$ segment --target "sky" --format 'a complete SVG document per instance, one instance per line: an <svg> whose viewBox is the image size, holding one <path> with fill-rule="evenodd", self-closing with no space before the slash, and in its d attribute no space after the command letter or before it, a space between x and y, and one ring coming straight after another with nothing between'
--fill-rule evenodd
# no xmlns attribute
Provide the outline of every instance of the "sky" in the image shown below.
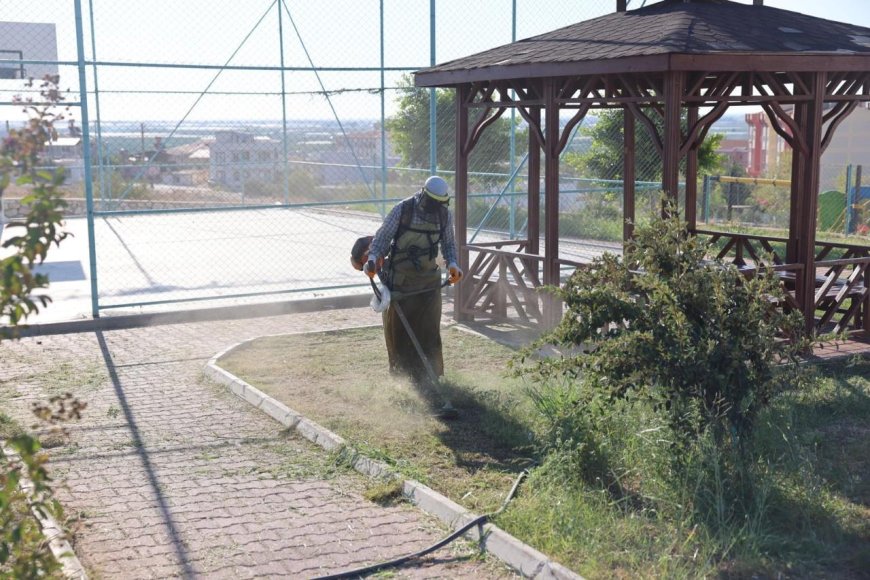
<svg viewBox="0 0 870 580"><path fill-rule="evenodd" d="M82 0L86 57L106 64L88 70L88 88L100 87L99 113L103 120L158 120L169 126L183 119L233 122L248 119L278 119L282 118L281 74L273 70L218 70L223 65L246 67L280 67L282 41L286 67L378 68L380 61L380 0L283 0L283 11L275 0L151 0L137 3L106 0ZM436 39L434 62L443 62L513 41L512 12L516 4L516 39L520 39L614 11L617 0L434 0ZM377 70L323 71L318 76L307 70L286 72L283 80L287 118L377 118L380 114L380 74ZM402 74L432 64L430 45L430 0L383 0L385 66L394 69L385 73L385 86L394 87ZM76 61L74 0L3 0L0 4L0 21L51 22L56 26L58 60L70 62ZM766 0L766 5L870 27L870 0ZM77 92L78 71L75 66L59 66L63 84ZM396 91L388 89L385 105L387 115L393 113ZM0 81L1 101L8 100L13 81ZM334 92L330 101L311 93L324 89ZM0 106L0 120L14 114L13 108ZM150 63L169 66L115 66L119 63ZM96 116L96 101L91 97L90 117ZM629 9L639 7L644 0L630 0Z"/></svg>

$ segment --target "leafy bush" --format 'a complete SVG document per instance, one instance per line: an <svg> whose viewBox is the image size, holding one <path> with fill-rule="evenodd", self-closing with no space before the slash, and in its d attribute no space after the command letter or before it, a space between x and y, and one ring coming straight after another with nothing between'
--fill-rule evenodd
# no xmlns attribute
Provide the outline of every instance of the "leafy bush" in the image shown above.
<svg viewBox="0 0 870 580"><path fill-rule="evenodd" d="M609 507L594 508L584 499L582 508L615 519L607 525L635 535L643 526L671 528L680 545L674 548L677 560L700 550L712 572L736 544L752 552L767 514L772 485L754 444L757 424L777 392L796 382L802 371L794 362L804 344L800 338L802 323L798 313L785 313L778 306L784 299L779 279L770 271L747 277L732 266L706 260L706 245L688 233L678 215L637 226L623 258L607 254L573 275L559 293L567 309L558 327L536 344L535 349L556 348L558 356L537 356L519 371L534 380L530 393L539 413L538 438L543 461L530 483L545 489L565 487L572 497L598 498ZM687 569L701 569L687 561Z"/></svg>
<svg viewBox="0 0 870 580"><path fill-rule="evenodd" d="M584 346L584 352L556 361L558 368L576 375L584 374L612 400L632 396L647 400L666 412L670 424L683 443L692 440L711 427L719 441L729 434L737 445L750 433L756 416L785 378L779 369L783 361L795 360L801 343L783 338L800 336L801 323L797 313L786 313L775 305L785 303L780 283L774 272L761 272L748 278L732 266L705 260L705 245L689 234L678 216L667 219L658 219L637 228L636 237L626 248L627 260L609 254L595 260L589 268L579 269L559 293L568 308L564 318L547 340L559 345ZM555 363L544 361L540 366L544 368Z"/></svg>
<svg viewBox="0 0 870 580"><path fill-rule="evenodd" d="M34 273L33 267L45 260L48 251L52 244L57 245L68 235L60 230L63 208L67 205L56 189L64 180L63 170L52 172L38 169L40 155L47 142L57 137L53 123L63 117L52 112L53 106L64 99L57 86L58 77L47 77L40 86L40 95L49 105L38 106L29 101L21 101L30 119L23 129L12 129L0 147L0 195L15 175L17 184L31 187L33 191L22 199L22 204L29 206L28 214L22 222L10 222L9 228L22 228L24 232L5 241L3 247L12 249L14 253L0 261L0 320L7 320L13 328L39 309L38 302L44 307L50 300L47 296L31 297L32 291L47 287L49 279L43 274Z"/></svg>

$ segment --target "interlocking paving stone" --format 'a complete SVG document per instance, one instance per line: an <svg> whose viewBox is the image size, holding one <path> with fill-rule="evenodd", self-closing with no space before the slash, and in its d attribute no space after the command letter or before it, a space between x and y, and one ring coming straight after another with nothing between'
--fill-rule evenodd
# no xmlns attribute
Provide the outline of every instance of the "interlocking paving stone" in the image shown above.
<svg viewBox="0 0 870 580"><path fill-rule="evenodd" d="M378 323L381 317L367 308L244 320L168 325L134 329L32 337L0 344L0 404L23 424L31 424L30 404L68 390L89 404L81 421L68 426L66 443L49 450L57 494L68 514L81 516L75 532L75 550L93 577L106 578L206 577L210 578L305 577L354 568L424 548L448 533L430 517L409 505L380 507L360 497L365 481L355 473L334 467L325 452L286 432L278 423L204 379L201 371L210 356L232 344L262 335L323 330ZM415 567L400 569L399 578L484 578L512 575L497 562L478 558L475 546L465 543L438 551Z"/></svg>

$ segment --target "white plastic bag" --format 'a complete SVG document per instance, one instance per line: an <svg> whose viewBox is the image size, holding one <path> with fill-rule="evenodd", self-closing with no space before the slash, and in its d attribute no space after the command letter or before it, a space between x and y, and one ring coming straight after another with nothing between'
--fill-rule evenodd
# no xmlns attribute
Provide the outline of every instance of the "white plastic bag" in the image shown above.
<svg viewBox="0 0 870 580"><path fill-rule="evenodd" d="M385 312L389 306L390 302L390 290L384 284L378 284L378 290L381 297L379 301L377 295L373 295L370 304L371 308L376 312L381 313Z"/></svg>

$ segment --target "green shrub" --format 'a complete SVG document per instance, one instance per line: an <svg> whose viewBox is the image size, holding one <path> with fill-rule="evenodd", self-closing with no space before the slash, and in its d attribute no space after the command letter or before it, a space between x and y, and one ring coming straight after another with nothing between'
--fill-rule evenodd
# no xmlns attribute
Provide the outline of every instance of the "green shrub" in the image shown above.
<svg viewBox="0 0 870 580"><path fill-rule="evenodd" d="M0 339L17 336L18 326L50 301L46 296L31 297L31 293L48 285L48 277L34 272L32 268L44 261L52 245L58 245L68 235L61 231L62 211L66 204L57 192L64 179L63 170L54 173L38 169L45 143L55 138L54 122L63 118L51 111L64 98L58 88L59 77L45 77L39 88L41 100L49 105L38 105L18 99L31 119L23 128L12 130L0 147L0 196L14 176L16 184L32 186L32 192L21 201L30 208L24 221L11 223L9 227L24 230L21 234L10 237L2 246L12 253L0 261L0 321L7 322L12 330L0 332ZM52 554L31 509L42 517L49 515L59 518L63 515L61 506L54 498L45 464L47 460L37 439L24 432L7 417L0 415L0 438L10 454L0 447L0 577L39 578L54 575L61 568ZM43 421L54 424L79 417L84 405L68 394L52 398L49 405L35 406L34 413ZM32 484L26 495L19 485L25 476Z"/></svg>
<svg viewBox="0 0 870 580"><path fill-rule="evenodd" d="M799 336L801 325L797 313L786 314L774 305L785 300L776 274L766 271L748 279L734 267L705 260L705 246L688 233L678 215L668 219L658 219L636 229L636 237L626 248L627 260L609 254L593 261L591 267L577 270L559 293L568 308L559 326L545 340L564 346L584 347L580 353L554 361L543 361L536 366L539 376L555 367L576 377L581 375L610 400L638 397L664 412L679 444L689 443L711 428L717 440L731 439L738 447L750 433L756 416L785 378L781 362L795 359L801 344L782 338Z"/></svg>

